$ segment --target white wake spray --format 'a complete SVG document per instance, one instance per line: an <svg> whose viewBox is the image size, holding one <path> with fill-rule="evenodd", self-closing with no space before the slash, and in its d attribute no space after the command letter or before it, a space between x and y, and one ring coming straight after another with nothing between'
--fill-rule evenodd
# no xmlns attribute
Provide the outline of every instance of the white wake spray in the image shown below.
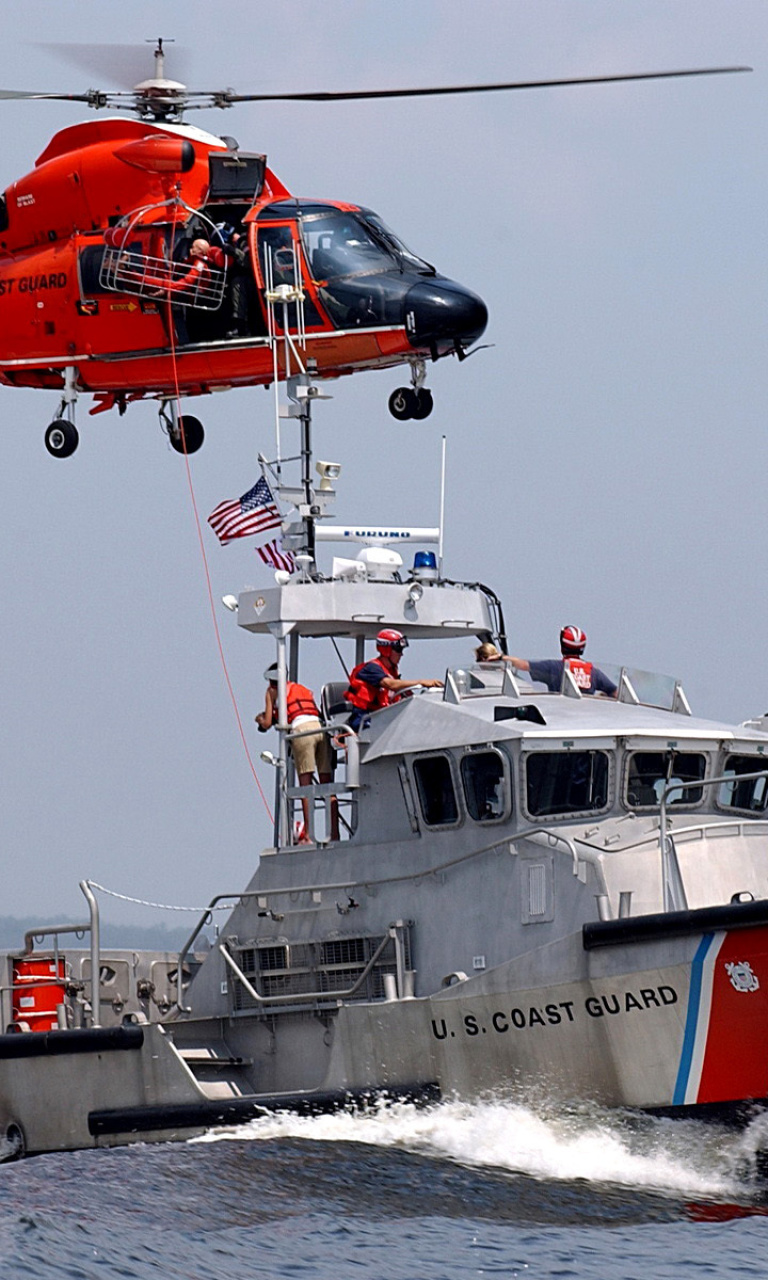
<svg viewBox="0 0 768 1280"><path fill-rule="evenodd" d="M271 1141L290 1138L316 1142L350 1142L403 1149L477 1168L486 1167L549 1180L579 1180L657 1190L687 1197L726 1199L744 1195L746 1178L751 1178L756 1148L768 1145L768 1120L759 1120L741 1134L699 1122L632 1117L597 1108L560 1110L530 1107L503 1101L462 1102L448 1101L423 1109L407 1103L381 1105L368 1112L341 1112L309 1118L281 1112L228 1130L217 1130L193 1141Z"/></svg>

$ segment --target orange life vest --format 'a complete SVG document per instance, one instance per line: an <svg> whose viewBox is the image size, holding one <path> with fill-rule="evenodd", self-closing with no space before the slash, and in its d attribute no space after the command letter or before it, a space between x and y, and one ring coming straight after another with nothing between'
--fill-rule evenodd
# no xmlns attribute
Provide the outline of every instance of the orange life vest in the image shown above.
<svg viewBox="0 0 768 1280"><path fill-rule="evenodd" d="M592 690L592 678L593 664L576 658L565 659L565 664L572 674L575 682L578 688L587 691Z"/></svg>
<svg viewBox="0 0 768 1280"><path fill-rule="evenodd" d="M383 688L381 684L375 685L359 678L359 672L370 663L365 662L357 665L350 674L350 685L345 694L345 698L356 708L364 712L368 712L380 709L397 700L397 695L393 695L389 690ZM387 677L393 673L388 668L380 659L372 659L371 662L379 666Z"/></svg>
<svg viewBox="0 0 768 1280"><path fill-rule="evenodd" d="M286 687L287 697L287 714L288 722L292 723L299 715L311 716L320 719L320 713L311 690L304 686L293 682L288 682Z"/></svg>

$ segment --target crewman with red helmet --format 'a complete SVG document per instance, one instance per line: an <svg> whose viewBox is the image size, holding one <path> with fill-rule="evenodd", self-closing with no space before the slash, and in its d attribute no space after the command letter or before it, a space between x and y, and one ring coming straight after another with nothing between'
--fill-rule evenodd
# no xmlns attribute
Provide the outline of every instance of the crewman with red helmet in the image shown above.
<svg viewBox="0 0 768 1280"><path fill-rule="evenodd" d="M408 639L398 630L388 628L379 632L376 638L378 657L355 667L350 676L350 685L345 696L354 709L348 723L353 730L357 731L371 713L399 700L403 692L417 687L432 688L443 687L443 681L433 679L404 680L399 675L399 664L404 650L408 645Z"/></svg>
<svg viewBox="0 0 768 1280"><path fill-rule="evenodd" d="M528 672L533 681L545 684L549 691L559 693L562 687L564 667L568 669L582 693L616 697L617 687L601 670L583 658L587 637L583 630L577 626L569 625L562 628L560 634L561 660L528 660L497 653L493 657L479 651L488 649L488 645L481 645L477 652L480 661L506 661L516 670Z"/></svg>
<svg viewBox="0 0 768 1280"><path fill-rule="evenodd" d="M300 787L311 785L316 770L320 784L332 782L332 758L327 735L321 723L320 713L311 690L296 682L286 681L287 718L291 731L300 735L291 739L291 749ZM264 710L255 716L260 732L266 732L278 719L278 668L275 662L263 674L268 683ZM339 841L339 820L336 796L330 800L331 841ZM309 799L303 796L304 829L298 843L309 843Z"/></svg>

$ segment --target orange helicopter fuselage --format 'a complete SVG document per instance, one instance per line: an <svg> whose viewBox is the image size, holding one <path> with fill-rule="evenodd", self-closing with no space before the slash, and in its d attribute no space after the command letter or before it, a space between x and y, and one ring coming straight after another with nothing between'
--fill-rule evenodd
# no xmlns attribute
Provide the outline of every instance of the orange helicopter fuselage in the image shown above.
<svg viewBox="0 0 768 1280"><path fill-rule="evenodd" d="M324 279L318 265L332 234L314 236L314 255L302 230L302 216L310 230L324 209L339 218L359 207L337 202L301 206L266 165L265 158L229 150L225 142L195 128L114 118L77 124L56 134L31 171L6 190L0 212L0 383L11 386L61 388L69 369L79 391L97 393L101 407L147 395L161 398L199 394L223 387L268 384L285 373L283 344L271 341L282 325L300 338L302 359L313 361L318 376L333 376L461 351L482 333L487 315L479 298L428 269L415 273L382 239L380 249L391 258L344 274L336 254L333 279ZM128 268L106 285L101 270L110 227L127 226L128 264L151 252L171 262L186 240L228 222L239 224L239 287L232 272L218 315L198 313L169 292L131 288ZM290 246L303 298L301 309L267 308L267 258L281 243ZM449 320L437 285L449 286ZM423 317L438 314L442 330Z"/></svg>

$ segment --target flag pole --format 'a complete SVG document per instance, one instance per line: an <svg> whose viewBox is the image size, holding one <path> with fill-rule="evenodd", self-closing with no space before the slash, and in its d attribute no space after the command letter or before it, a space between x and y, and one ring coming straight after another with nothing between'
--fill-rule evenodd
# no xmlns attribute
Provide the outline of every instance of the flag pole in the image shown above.
<svg viewBox="0 0 768 1280"><path fill-rule="evenodd" d="M446 462L446 436L443 434L441 448L441 469L440 492L439 529L438 556L438 579L442 578L443 549L444 527L445 497Z"/></svg>

